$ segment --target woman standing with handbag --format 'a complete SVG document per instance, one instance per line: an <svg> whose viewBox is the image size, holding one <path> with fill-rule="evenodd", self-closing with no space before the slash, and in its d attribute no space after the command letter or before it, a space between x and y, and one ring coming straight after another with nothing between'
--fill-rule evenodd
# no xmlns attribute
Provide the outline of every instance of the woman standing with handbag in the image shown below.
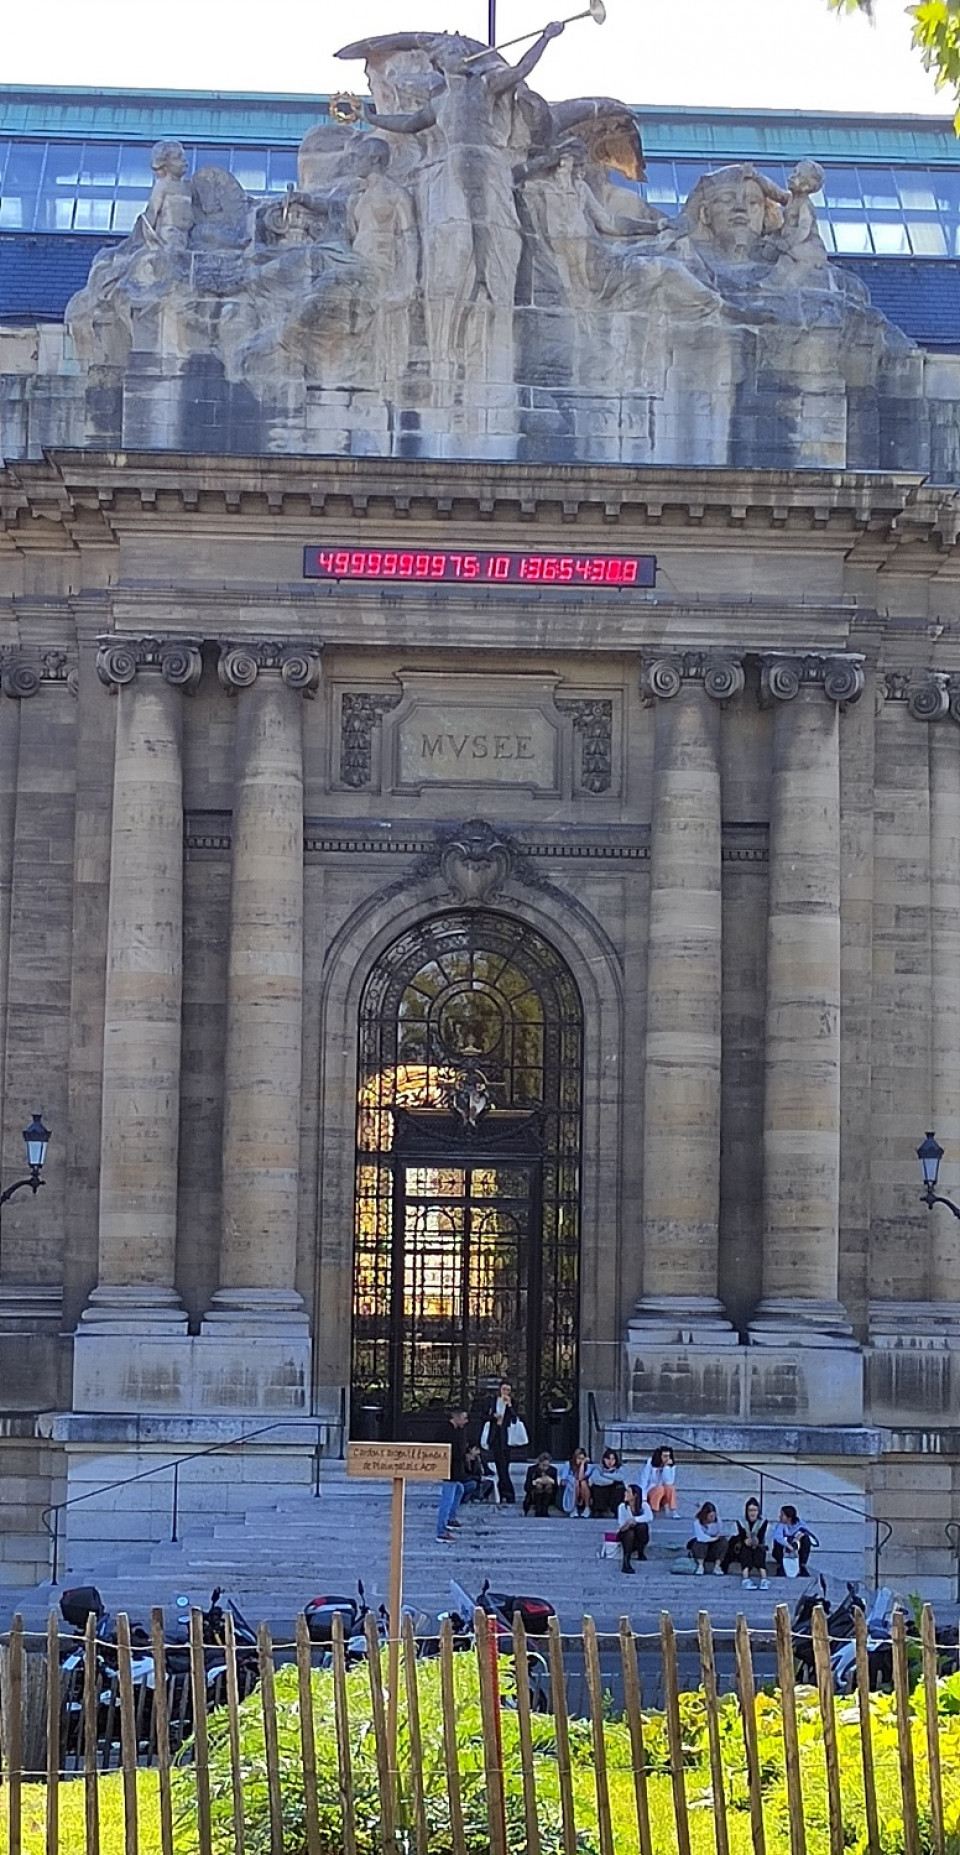
<svg viewBox="0 0 960 1855"><path fill-rule="evenodd" d="M510 1449L525 1447L528 1442L527 1430L514 1405L510 1381L502 1380L488 1408L481 1438L481 1447L489 1457L496 1471L500 1502L511 1504L516 1502L516 1494L510 1473Z"/></svg>

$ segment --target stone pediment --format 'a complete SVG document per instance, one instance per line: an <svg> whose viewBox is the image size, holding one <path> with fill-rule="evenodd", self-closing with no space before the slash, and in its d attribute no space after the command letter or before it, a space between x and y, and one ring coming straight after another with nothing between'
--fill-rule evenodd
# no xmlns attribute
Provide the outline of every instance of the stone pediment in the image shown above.
<svg viewBox="0 0 960 1855"><path fill-rule="evenodd" d="M930 460L923 354L871 307L863 284L828 260L813 203L823 176L814 160L799 161L784 189L743 162L700 178L677 217L667 217L642 198L642 150L633 112L613 98L588 97L550 105L526 82L554 34L551 27L516 65L458 34L403 32L345 47L340 57L364 60L371 95L356 118L310 130L300 147L297 184L281 199L247 196L230 174L209 166L190 178L180 143L157 144L153 195L127 240L95 257L87 284L68 305L67 323L80 371L75 384L36 398L34 441L218 451L646 464L926 468Z"/></svg>

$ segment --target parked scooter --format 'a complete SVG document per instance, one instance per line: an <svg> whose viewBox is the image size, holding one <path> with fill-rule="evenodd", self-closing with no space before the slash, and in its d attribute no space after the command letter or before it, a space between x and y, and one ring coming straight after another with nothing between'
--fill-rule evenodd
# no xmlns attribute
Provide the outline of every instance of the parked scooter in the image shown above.
<svg viewBox="0 0 960 1855"><path fill-rule="evenodd" d="M851 1644L854 1635L856 1614L866 1614L866 1604L858 1586L852 1582L847 1583L844 1597L836 1606L830 1601L826 1577L821 1572L808 1585L796 1604L793 1620L793 1647L798 1678L812 1685L817 1680L813 1643L813 1616L821 1608L827 1620L828 1634L832 1653L840 1645Z"/></svg>
<svg viewBox="0 0 960 1855"><path fill-rule="evenodd" d="M256 1686L259 1670L256 1633L234 1601L228 1597L224 1606L222 1587L214 1587L208 1607L201 1612L201 1627L208 1711L225 1703L226 1659L224 1652L226 1641L225 1617L229 1613L233 1620L238 1687L243 1698ZM178 1677L189 1686L190 1662L190 1599L181 1593L176 1600L176 1615L165 1656L168 1679Z"/></svg>
<svg viewBox="0 0 960 1855"><path fill-rule="evenodd" d="M462 1649L470 1646L474 1638L474 1612L478 1608L493 1619L499 1654L512 1653L514 1624L517 1619L523 1622L528 1638L546 1635L550 1617L557 1615L550 1601L541 1598L500 1593L491 1590L489 1580L485 1580L480 1592L474 1600L455 1579L450 1584L451 1609L447 1613L453 1626L455 1648ZM545 1657L538 1649L530 1648L528 1640L527 1663L531 1707L538 1712L550 1711L550 1689L549 1666ZM504 1706L513 1704L504 1697Z"/></svg>
<svg viewBox="0 0 960 1855"><path fill-rule="evenodd" d="M72 1587L63 1592L60 1603L61 1615L75 1632L75 1646L61 1644L60 1657L63 1682L64 1751L69 1754L81 1748L86 1674L86 1630L89 1616L95 1617L97 1701L97 1738L99 1746L112 1743L119 1731L119 1671L116 1624L106 1610L97 1587ZM152 1688L154 1668L148 1633L142 1625L132 1622L130 1626L131 1654L131 1679L135 1692L147 1685ZM142 1718L145 1710L141 1703L137 1711Z"/></svg>
<svg viewBox="0 0 960 1855"><path fill-rule="evenodd" d="M322 1645L327 1652L322 1659L321 1666L329 1666L331 1662L334 1620L339 1617L343 1632L346 1666L352 1667L367 1657L366 1621L372 1610L367 1602L363 1582L358 1580L356 1597L328 1594L315 1595L303 1608L311 1641ZM378 1640L385 1641L388 1635L389 1619L385 1608L382 1604L376 1612Z"/></svg>

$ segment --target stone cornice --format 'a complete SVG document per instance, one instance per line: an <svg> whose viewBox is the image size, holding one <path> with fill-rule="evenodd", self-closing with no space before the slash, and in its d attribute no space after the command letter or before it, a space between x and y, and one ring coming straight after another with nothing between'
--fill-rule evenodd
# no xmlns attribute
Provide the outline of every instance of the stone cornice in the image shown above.
<svg viewBox="0 0 960 1855"><path fill-rule="evenodd" d="M464 651L464 614L472 619L470 655L580 654L583 650L620 656L671 654L681 638L684 649L713 651L843 651L859 608L854 605L705 600L701 604L646 595L628 601L614 589L570 598L550 587L532 592L516 587L452 598L447 587L424 587L387 591L377 586L322 584L249 589L218 586L116 588L111 594L113 625L122 633L171 632L169 617L175 611L182 634L235 645L274 635L334 647L432 652Z"/></svg>
<svg viewBox="0 0 960 1855"><path fill-rule="evenodd" d="M938 545L953 546L960 528L960 491L930 488L917 473L651 469L593 466L306 458L261 459L57 450L40 462L20 462L0 470L0 523L17 530L37 517L67 525L94 520L106 534L130 521L242 516L252 520L302 519L321 540L324 522L402 521L513 525L538 521L581 526L599 546L602 533L723 529L871 530L896 540L933 538Z"/></svg>

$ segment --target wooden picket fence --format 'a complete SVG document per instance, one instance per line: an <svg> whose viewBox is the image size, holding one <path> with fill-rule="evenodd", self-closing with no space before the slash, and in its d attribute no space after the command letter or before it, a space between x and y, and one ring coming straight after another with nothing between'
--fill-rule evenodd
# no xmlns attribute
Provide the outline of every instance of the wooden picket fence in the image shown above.
<svg viewBox="0 0 960 1855"><path fill-rule="evenodd" d="M155 1771L161 1855L219 1855L227 1847L248 1855L241 1707L259 1709L265 1753L270 1855L357 1855L354 1724L343 1634L337 1619L330 1649L311 1643L303 1615L289 1644L274 1643L265 1624L258 1631L251 1691L245 1700L231 1616L226 1616L225 1671L213 1703L226 1709L230 1758L229 1841L214 1826L209 1726L210 1687L200 1612L191 1612L188 1653L179 1647L181 1673L171 1675L160 1610L152 1614L149 1650L156 1676L148 1690L135 1680L129 1621L121 1614L107 1678L90 1618L84 1639L66 1638L54 1612L43 1637L27 1635L18 1617L0 1644L0 1848L5 1854L142 1855L142 1770ZM685 1773L683 1688L698 1687L705 1708L714 1855L731 1855L732 1798L721 1745L721 1657L727 1661L740 1725L752 1855L768 1855L757 1709L757 1651L771 1671L780 1697L790 1855L808 1855L793 1640L788 1610L779 1606L771 1629L751 1631L741 1616L734 1631L715 1631L704 1611L696 1632L679 1635L665 1612L656 1635L640 1636L624 1618L617 1634L601 1637L588 1617L579 1637L563 1637L554 1618L546 1638L530 1639L518 1621L511 1643L483 1612L476 1611L474 1644L481 1702L486 1823L483 1841L491 1855L509 1855L503 1736L504 1668L516 1674L510 1704L516 1716L524 1831L510 1831L509 1850L543 1855L535 1746L538 1694L530 1679L531 1658L544 1667L563 1855L577 1855L582 1844L572 1772L571 1728L574 1718L588 1722L592 1765L591 1833L602 1855L616 1855L605 1727L612 1686L630 1734L631 1834L641 1855L692 1855L692 1805ZM418 1685L424 1664L408 1618L400 1642L381 1643L373 1617L367 1619L367 1670L384 1854L431 1855ZM904 1855L921 1855L917 1781L930 1855L947 1855L937 1686L945 1651L926 1606L917 1639L910 1640L903 1613L895 1613L891 1652ZM438 1638L446 1818L442 1845L454 1855L475 1855L478 1843L466 1833L454 1669L462 1651L446 1621ZM812 1648L829 1814L829 1855L844 1855L835 1697L827 1619L819 1609L813 1617ZM305 1817L293 1841L285 1843L276 1679L280 1664L295 1665ZM866 1629L857 1618L855 1688L866 1843L871 1855L882 1855ZM318 1754L311 1683L319 1659L331 1670L339 1816L335 1839L321 1825L317 1799ZM655 1684L669 1743L670 1838L652 1824L645 1732ZM104 1773L122 1786L122 1834L105 1842L102 1819ZM83 1838L62 1839L61 1809L69 1782L83 1791ZM925 1752L919 1773L910 1702L918 1684L925 1700ZM83 1642L80 1686L71 1687L61 1661ZM397 1753L397 1714L401 1707L406 1748L403 1775ZM183 1775L190 1786L189 1834L183 1832Z"/></svg>

